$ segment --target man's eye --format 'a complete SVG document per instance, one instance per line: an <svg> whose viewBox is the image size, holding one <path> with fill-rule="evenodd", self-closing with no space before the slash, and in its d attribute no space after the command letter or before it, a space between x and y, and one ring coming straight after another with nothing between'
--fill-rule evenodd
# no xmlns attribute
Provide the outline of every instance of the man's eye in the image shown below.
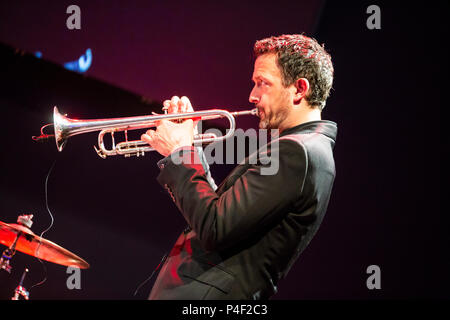
<svg viewBox="0 0 450 320"><path fill-rule="evenodd" d="M257 87L266 86L269 84L265 81L263 80L259 80L255 82L253 82L253 85L256 85Z"/></svg>

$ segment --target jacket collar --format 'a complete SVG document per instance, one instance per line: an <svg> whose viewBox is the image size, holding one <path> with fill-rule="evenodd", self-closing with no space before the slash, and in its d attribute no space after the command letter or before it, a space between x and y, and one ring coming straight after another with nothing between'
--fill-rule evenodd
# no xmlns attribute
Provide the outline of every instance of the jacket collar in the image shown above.
<svg viewBox="0 0 450 320"><path fill-rule="evenodd" d="M297 133L301 134L310 133L319 133L324 135L332 139L335 143L337 134L337 125L335 122L327 120L317 120L303 123L285 130L280 134L280 137L290 134L294 134Z"/></svg>

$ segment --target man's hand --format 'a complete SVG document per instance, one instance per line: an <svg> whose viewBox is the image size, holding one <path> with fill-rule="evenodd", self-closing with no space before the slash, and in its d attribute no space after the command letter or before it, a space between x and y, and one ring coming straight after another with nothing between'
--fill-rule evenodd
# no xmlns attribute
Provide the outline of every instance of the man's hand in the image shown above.
<svg viewBox="0 0 450 320"><path fill-rule="evenodd" d="M188 146L192 146L193 142L194 128L193 120L186 120L182 123L178 124L168 120L161 120L158 124L156 130L149 130L141 136L141 140L142 140L148 143L157 151L162 155L166 157L178 148ZM193 112L192 105L187 97L180 98L175 96L170 100L165 100L163 103L165 109L170 113L178 113Z"/></svg>

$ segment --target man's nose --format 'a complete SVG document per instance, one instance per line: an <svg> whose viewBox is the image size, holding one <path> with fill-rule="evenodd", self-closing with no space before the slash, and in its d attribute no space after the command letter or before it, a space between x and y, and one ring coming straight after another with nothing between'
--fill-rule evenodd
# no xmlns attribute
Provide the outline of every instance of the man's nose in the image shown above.
<svg viewBox="0 0 450 320"><path fill-rule="evenodd" d="M249 102L255 104L257 104L259 102L259 98L256 94L254 88L253 88L250 94L249 98Z"/></svg>

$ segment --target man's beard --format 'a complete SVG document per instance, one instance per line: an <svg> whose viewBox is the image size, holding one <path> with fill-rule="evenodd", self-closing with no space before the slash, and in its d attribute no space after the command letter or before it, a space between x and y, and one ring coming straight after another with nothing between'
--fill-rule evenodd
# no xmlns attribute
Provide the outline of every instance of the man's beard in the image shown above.
<svg viewBox="0 0 450 320"><path fill-rule="evenodd" d="M289 111L289 107L285 106L283 106L275 113L269 111L269 113L265 113L265 111L263 111L263 119L260 120L259 124L259 128L262 129L278 129L281 123L288 117Z"/></svg>

